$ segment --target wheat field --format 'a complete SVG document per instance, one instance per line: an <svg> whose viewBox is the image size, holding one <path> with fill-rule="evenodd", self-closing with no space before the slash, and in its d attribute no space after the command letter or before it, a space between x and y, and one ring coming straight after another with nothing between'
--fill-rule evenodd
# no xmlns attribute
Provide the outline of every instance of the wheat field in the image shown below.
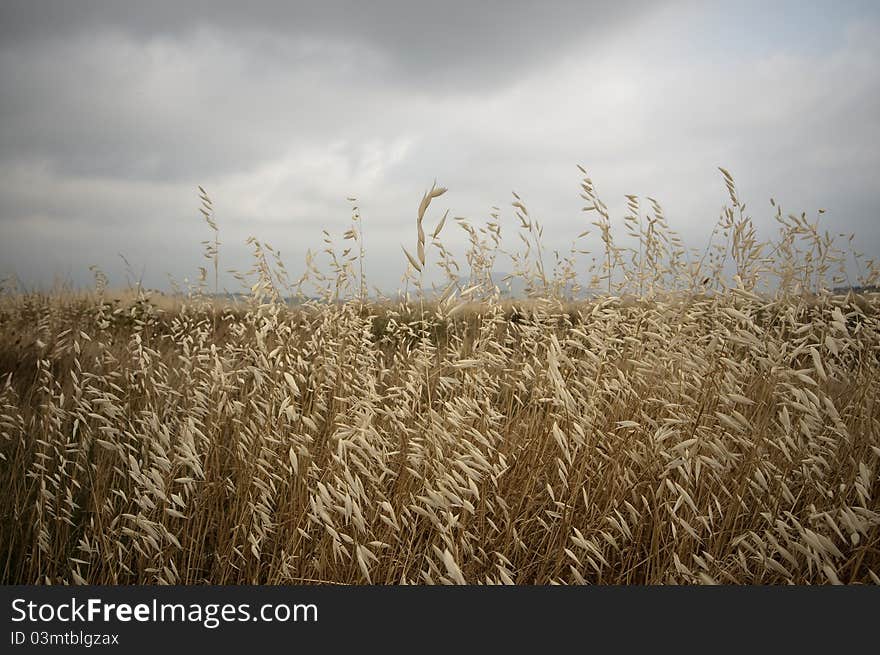
<svg viewBox="0 0 880 655"><path fill-rule="evenodd" d="M730 199L706 248L690 250L668 225L658 202L627 195L627 216L613 220L583 168L584 227L566 254L546 252L542 229L519 196L513 198L514 221L474 223L434 211L446 189L434 186L424 195L401 260L409 267L401 296L380 299L366 290L364 232L370 228L353 199L351 225L339 244L327 234L324 252L309 255L303 277L292 280L274 249L252 238L254 268L237 274L250 292L218 301L222 248L211 199L199 190L206 225L205 264L198 284L165 298L136 286L116 295L99 269L91 291L23 292L8 284L0 300L0 567L5 584L880 584L880 311L877 266L853 253L851 240L826 234L817 220L776 210L777 237L760 241L728 171L721 171ZM493 273L504 259L525 288L523 297L505 297ZM464 263L442 241L450 229L462 229L468 243ZM439 272L448 282L428 286L427 272ZM514 233L517 250L508 250L501 234ZM862 279L848 280L854 265Z"/></svg>

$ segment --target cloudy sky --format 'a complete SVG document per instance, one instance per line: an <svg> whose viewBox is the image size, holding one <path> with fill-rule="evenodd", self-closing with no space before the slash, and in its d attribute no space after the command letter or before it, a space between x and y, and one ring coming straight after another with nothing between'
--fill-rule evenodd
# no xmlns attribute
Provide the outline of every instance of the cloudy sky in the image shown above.
<svg viewBox="0 0 880 655"><path fill-rule="evenodd" d="M280 249L290 272L301 273L306 248L320 249L323 228L339 237L350 221L349 196L357 196L364 217L370 284L394 290L406 264L399 245L413 245L418 201L434 179L450 191L432 205L429 226L445 211L481 222L499 205L507 245L517 243L510 191L517 191L544 226L547 247L563 247L593 219L580 212L578 163L586 168L616 221L622 220L625 193L658 198L670 222L692 245L703 245L727 197L717 165L733 172L742 197L764 236L773 234L771 195L789 212L825 210L824 223L831 232L856 232L861 251L880 256L880 4L873 2L600 2L232 2L3 1L0 17L0 276L15 274L27 285L50 285L56 275L82 285L90 280L89 264L99 264L117 285L126 284L120 253L156 288L197 275L202 240L209 234L197 210L196 185L203 184L214 200L221 231L223 268L248 268L247 236L253 235ZM462 231L447 227L449 244L464 243Z"/></svg>

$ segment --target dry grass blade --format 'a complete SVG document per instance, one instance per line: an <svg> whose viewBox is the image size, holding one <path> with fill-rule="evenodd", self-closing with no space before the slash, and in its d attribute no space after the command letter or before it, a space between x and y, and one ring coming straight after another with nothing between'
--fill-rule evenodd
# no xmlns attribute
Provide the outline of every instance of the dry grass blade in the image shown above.
<svg viewBox="0 0 880 655"><path fill-rule="evenodd" d="M484 224L458 218L467 251L462 266L439 238L450 212L445 212L430 235L444 281L429 293L424 221L431 202L447 190L433 185L418 206L416 255L405 248L407 289L396 302L371 299L364 280L363 224L356 204L339 252L328 230L322 254L308 253L301 279L291 282L277 251L252 237L253 270L236 274L246 292L227 302L217 301L218 233L212 201L199 186L200 210L213 234L204 249L216 272L213 295L204 280L174 294L114 289L97 266L93 291L26 292L8 284L0 293L0 458L2 583L9 584L409 584L880 584L880 299L877 267L865 262L860 287L834 290L834 271L854 255L822 235L814 222L778 211L779 238L762 244L737 196L732 174L720 168L731 199L703 256L694 257L668 225L657 200L626 196L625 241L616 241L610 214L583 168L581 195L595 232L583 231L569 252L543 248L543 228L516 193L510 217L495 207ZM500 238L508 218L517 226L518 251ZM512 281L524 286L522 294L501 289ZM497 275L506 256L514 272Z"/></svg>

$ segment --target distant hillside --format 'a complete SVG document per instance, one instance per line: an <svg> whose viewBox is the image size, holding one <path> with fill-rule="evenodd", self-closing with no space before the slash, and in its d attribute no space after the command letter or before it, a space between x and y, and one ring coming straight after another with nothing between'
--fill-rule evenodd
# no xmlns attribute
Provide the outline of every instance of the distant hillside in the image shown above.
<svg viewBox="0 0 880 655"><path fill-rule="evenodd" d="M492 284L498 288L502 298L513 299L527 298L528 294L527 282L521 277L505 271L497 271L490 274ZM425 285L427 294L432 289L439 293L446 289L447 280L434 280L429 284ZM465 290L477 282L469 276L460 276L457 281L460 288ZM576 293L573 285L568 284L563 294L572 298L585 296L583 291ZM535 291L540 291L536 287Z"/></svg>

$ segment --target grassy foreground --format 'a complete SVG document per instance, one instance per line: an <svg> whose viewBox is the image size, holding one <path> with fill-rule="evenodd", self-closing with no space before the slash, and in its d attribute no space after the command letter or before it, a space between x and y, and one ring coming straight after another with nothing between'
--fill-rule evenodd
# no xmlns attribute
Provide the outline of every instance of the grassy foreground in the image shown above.
<svg viewBox="0 0 880 655"><path fill-rule="evenodd" d="M363 250L328 251L335 275L317 278L327 297L293 307L280 301L287 275L269 266L265 247L256 242L251 299L219 309L202 288L173 308L163 308L138 289L134 301L109 302L102 279L92 294L5 293L0 304L0 565L2 582L63 584L536 583L880 583L880 299L876 294L827 292L826 275L836 252L803 217L781 218L780 240L759 245L730 182L731 207L718 223L725 240L700 260L679 249L655 204L645 217L631 198L633 247L613 242L607 216L587 177L581 189L596 213L602 249L593 262L595 293L591 300L566 301L574 276L565 260L545 273L537 226L518 197L515 204L528 249L512 256L518 274L529 276L531 299L504 303L488 282L499 248L497 222L469 232L471 284L426 299L419 280L432 246L452 281L458 270L439 239L442 223L427 237L422 225L429 203L443 192L432 188L419 207L416 246L406 251L415 298L379 304L364 297ZM356 211L347 239L361 245L362 227ZM205 252L217 270L219 239ZM202 198L207 219L216 228L207 196Z"/></svg>

